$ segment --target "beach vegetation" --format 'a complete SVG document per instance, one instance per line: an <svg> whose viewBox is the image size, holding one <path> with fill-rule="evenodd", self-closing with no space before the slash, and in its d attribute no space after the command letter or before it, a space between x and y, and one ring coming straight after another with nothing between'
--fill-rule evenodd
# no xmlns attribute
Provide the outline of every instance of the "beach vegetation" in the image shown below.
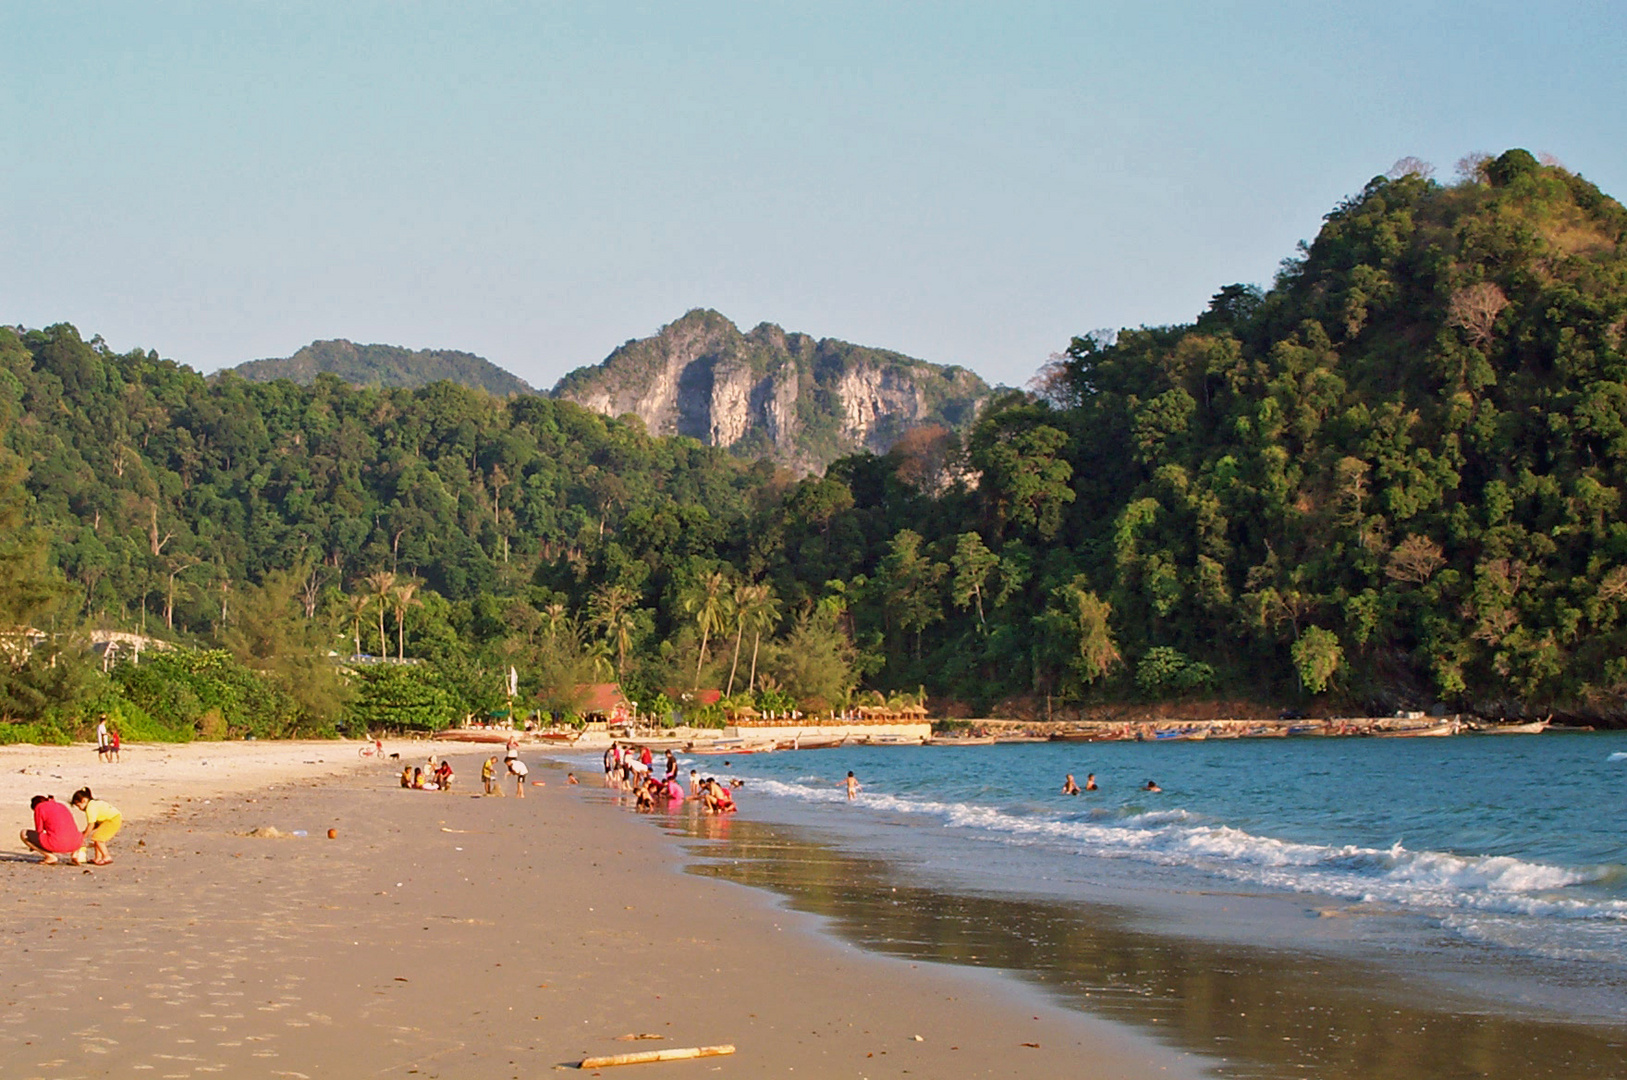
<svg viewBox="0 0 1627 1080"><path fill-rule="evenodd" d="M1451 183L1414 164L1374 178L1336 206L1266 285L1226 284L1189 323L1081 333L1028 389L991 393L965 435L948 423L886 455L852 454L809 476L542 396L493 394L444 381L409 387L204 376L144 348L122 353L66 324L0 333L0 718L34 732L84 732L110 692L163 728L197 737L329 733L398 722L418 729L506 710L579 715L579 687L616 680L647 704L662 690L685 720L717 718L684 696L707 690L809 712L846 708L860 691L928 693L981 711L1014 700L1112 701L1222 693L1390 713L1404 705L1627 720L1627 521L1627 208L1566 168L1513 151L1467 161ZM91 631L144 636L167 644L102 666Z"/></svg>

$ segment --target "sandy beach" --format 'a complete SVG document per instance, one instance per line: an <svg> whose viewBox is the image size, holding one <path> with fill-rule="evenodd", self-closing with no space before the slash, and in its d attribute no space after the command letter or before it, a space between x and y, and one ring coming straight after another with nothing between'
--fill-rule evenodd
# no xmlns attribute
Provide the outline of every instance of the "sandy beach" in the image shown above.
<svg viewBox="0 0 1627 1080"><path fill-rule="evenodd" d="M401 791L391 764L358 759L354 743L249 743L127 748L123 765L99 765L90 747L0 749L0 774L16 830L27 824L27 797L89 784L128 815L109 868L40 867L13 840L0 871L8 922L1 940L0 1067L12 1077L256 1075L290 1077L400 1075L515 1078L575 1065L587 1056L669 1047L735 1044L734 1056L628 1067L626 1075L993 1076L1198 1077L1201 1061L977 972L866 954L820 933L815 917L785 910L759 891L684 872L674 842L587 787L565 787L562 769L535 766L526 799L477 797L479 763L488 750L452 751L460 786L449 794ZM385 748L421 759L431 745L408 743ZM306 838L252 836L267 827Z"/></svg>

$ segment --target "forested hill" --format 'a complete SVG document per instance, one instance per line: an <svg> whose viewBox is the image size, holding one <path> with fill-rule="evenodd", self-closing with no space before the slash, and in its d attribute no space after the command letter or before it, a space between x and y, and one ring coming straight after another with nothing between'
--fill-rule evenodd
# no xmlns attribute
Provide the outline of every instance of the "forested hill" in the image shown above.
<svg viewBox="0 0 1627 1080"><path fill-rule="evenodd" d="M882 457L860 452L808 478L544 397L499 398L444 382L416 389L354 387L326 374L307 386L204 377L144 351L116 355L66 326L0 335L0 403L8 414L0 463L0 624L135 629L221 649L287 699L281 731L416 720L500 704L498 673L518 668L525 700L568 711L575 685L614 676L641 702L672 705L661 691L711 685L770 707L832 708L868 693L926 689L939 708L989 709L1229 696L1323 711L1441 706L1500 715L1565 714L1615 722L1627 717L1627 250L1627 210L1580 177L1512 150L1445 186L1414 169L1375 179L1337 208L1268 289L1228 285L1192 323L1076 340L1031 393L996 395L967 435L910 433ZM70 663L68 635L0 668L0 715L73 717L114 691ZM410 676L433 684L345 704L310 657L361 650L427 660ZM121 683L119 694L209 731L208 695Z"/></svg>
<svg viewBox="0 0 1627 1080"><path fill-rule="evenodd" d="M531 385L484 358L465 352L449 350L411 350L397 346L376 344L360 345L341 339L312 342L290 357L248 361L232 369L246 380L267 382L283 378L307 386L320 374L331 374L352 385L415 388L444 380L482 389L498 396L535 393Z"/></svg>

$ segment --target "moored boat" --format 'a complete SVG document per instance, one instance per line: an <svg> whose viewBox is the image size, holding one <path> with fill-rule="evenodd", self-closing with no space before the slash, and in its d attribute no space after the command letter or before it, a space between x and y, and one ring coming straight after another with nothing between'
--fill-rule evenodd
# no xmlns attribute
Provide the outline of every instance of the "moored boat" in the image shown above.
<svg viewBox="0 0 1627 1080"><path fill-rule="evenodd" d="M1377 737L1438 737L1454 735L1458 730L1457 721L1447 721L1442 723L1430 725L1388 729L1376 729L1371 733Z"/></svg>
<svg viewBox="0 0 1627 1080"><path fill-rule="evenodd" d="M798 735L788 739L782 738L776 741L775 749L783 751L788 750L805 750L838 748L847 742L847 734L813 733L805 735Z"/></svg>
<svg viewBox="0 0 1627 1080"><path fill-rule="evenodd" d="M1549 726L1549 721L1545 720L1509 724L1505 723L1496 723L1476 726L1474 730L1478 733L1491 734L1539 734L1545 732Z"/></svg>
<svg viewBox="0 0 1627 1080"><path fill-rule="evenodd" d="M941 747L968 746L979 746L992 745L999 741L995 736L946 736L933 736L926 741L925 745Z"/></svg>

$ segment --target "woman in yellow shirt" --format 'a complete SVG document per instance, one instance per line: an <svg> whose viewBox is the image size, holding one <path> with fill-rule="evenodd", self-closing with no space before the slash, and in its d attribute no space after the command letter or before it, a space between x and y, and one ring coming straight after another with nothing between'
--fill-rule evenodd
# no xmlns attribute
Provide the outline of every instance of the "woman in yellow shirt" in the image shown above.
<svg viewBox="0 0 1627 1080"><path fill-rule="evenodd" d="M88 786L75 792L70 803L86 815L86 824L83 835L85 842L93 846L95 854L93 861L94 865L107 865L113 861L106 845L122 827L122 816L119 810L108 803L94 798Z"/></svg>

